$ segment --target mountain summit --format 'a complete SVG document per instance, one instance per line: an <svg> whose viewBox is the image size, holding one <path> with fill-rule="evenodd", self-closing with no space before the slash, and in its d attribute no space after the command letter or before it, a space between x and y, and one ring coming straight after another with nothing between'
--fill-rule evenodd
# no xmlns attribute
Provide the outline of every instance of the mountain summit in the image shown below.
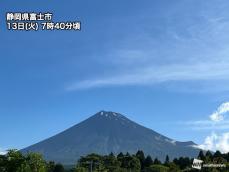
<svg viewBox="0 0 229 172"><path fill-rule="evenodd" d="M116 154L123 152L135 153L139 150L143 150L145 153L163 160L167 154L172 158L183 156L193 157L197 155L199 151L198 149L194 148L195 143L191 142L178 142L140 125L132 121L121 114L114 112L101 111L80 123L56 135L38 143L21 150L23 152L38 152L44 155L47 160L52 160L57 162L61 162L65 164L72 164L76 162L79 157L91 153L108 154L112 152Z"/></svg>

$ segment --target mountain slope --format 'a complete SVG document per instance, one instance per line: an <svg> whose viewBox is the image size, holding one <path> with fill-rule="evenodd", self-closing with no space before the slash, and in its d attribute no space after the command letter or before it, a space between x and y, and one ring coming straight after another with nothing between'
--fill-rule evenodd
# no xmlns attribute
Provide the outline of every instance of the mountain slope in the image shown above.
<svg viewBox="0 0 229 172"><path fill-rule="evenodd" d="M116 153L123 152L136 153L137 150L142 150L146 153L163 160L167 154L172 158L182 156L194 157L198 154L199 150L193 147L194 143L192 142L177 142L150 129L144 127L130 120L124 116L118 113L102 111L84 121L68 129L61 133L54 136L22 150L21 151L25 153L30 151L42 153L47 160L52 160L66 164L70 164L75 163L80 156L91 153L108 154L111 152Z"/></svg>

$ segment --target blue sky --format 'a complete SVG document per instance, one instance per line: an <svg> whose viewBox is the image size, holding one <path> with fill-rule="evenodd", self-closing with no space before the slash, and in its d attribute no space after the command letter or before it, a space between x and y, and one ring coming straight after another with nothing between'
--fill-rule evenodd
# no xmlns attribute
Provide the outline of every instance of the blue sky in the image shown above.
<svg viewBox="0 0 229 172"><path fill-rule="evenodd" d="M229 139L227 118L229 95L229 36L228 32L229 24L229 2L225 0L202 1L196 0L184 0L126 1L115 1L109 2L104 0L92 1L79 1L57 2L38 1L40 2L3 0L0 4L1 8L0 17L0 121L0 151L10 148L23 148L55 134L83 120L101 110L109 110L122 113L133 120L173 139L183 141L192 140L205 148L229 150ZM56 21L70 21L81 20L83 29L79 32L55 31L20 32L6 30L5 17L6 12L52 12ZM210 116L215 113L217 117L224 116L217 121Z"/></svg>

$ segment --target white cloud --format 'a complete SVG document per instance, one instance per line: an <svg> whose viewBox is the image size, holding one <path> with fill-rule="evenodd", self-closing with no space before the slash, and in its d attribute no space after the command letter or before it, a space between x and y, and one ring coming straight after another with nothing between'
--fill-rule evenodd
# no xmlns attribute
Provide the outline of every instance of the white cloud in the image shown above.
<svg viewBox="0 0 229 172"><path fill-rule="evenodd" d="M229 131L228 133L229 125L229 121L227 118L227 112L229 112L229 102L224 102L218 107L216 111L209 116L210 119L206 120L192 121L186 123L186 124L191 126L193 129L204 130L202 129L208 130L212 130L211 134L205 138L203 144L198 145L197 147L206 150L210 150L214 151L218 150L224 153L225 153L229 152ZM214 131L218 130L217 131L221 130L221 133L217 133Z"/></svg>
<svg viewBox="0 0 229 172"><path fill-rule="evenodd" d="M222 130L229 129L229 120L227 116L227 114L229 111L229 102L223 102L217 109L217 110L210 115L209 116L209 120L205 120L191 121L185 123L185 124L190 126L194 129L201 130Z"/></svg>
<svg viewBox="0 0 229 172"><path fill-rule="evenodd" d="M224 118L225 113L229 112L229 102L226 102L222 104L218 107L217 111L210 115L210 119L215 122L219 122L224 120L225 116Z"/></svg>
<svg viewBox="0 0 229 172"><path fill-rule="evenodd" d="M223 113L229 112L229 102L226 102L221 105L220 106L217 111L219 112L217 113L225 114Z"/></svg>
<svg viewBox="0 0 229 172"><path fill-rule="evenodd" d="M206 137L204 143L200 145L197 146L200 148L206 150L210 150L214 151L218 150L222 152L222 153L226 153L229 152L229 132L224 133L220 134L217 134L213 132L212 133L211 135Z"/></svg>
<svg viewBox="0 0 229 172"><path fill-rule="evenodd" d="M215 148L215 140L217 140L218 136L214 133L210 134L212 135L206 137L204 143L197 146L200 148L206 150L214 150Z"/></svg>
<svg viewBox="0 0 229 172"><path fill-rule="evenodd" d="M224 120L224 116L221 114L216 112L214 113L211 115L210 114L210 119L215 122L218 122Z"/></svg>

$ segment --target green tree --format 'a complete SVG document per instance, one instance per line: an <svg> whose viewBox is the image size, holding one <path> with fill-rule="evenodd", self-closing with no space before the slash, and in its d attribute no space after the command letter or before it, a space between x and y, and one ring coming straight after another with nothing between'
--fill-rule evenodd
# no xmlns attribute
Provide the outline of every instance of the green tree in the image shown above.
<svg viewBox="0 0 229 172"><path fill-rule="evenodd" d="M221 152L217 150L214 154L213 157L214 158L222 157L222 156Z"/></svg>
<svg viewBox="0 0 229 172"><path fill-rule="evenodd" d="M131 169L131 171L136 172L140 172L141 168L141 164L139 159L135 156L132 156L132 159L130 160L129 169Z"/></svg>
<svg viewBox="0 0 229 172"><path fill-rule="evenodd" d="M112 151L109 155L109 156L114 157L115 157Z"/></svg>
<svg viewBox="0 0 229 172"><path fill-rule="evenodd" d="M102 158L103 157L97 154L91 153L93 154L90 154L84 157L81 157L78 162L79 166L82 167L83 167L90 170L97 171L101 171L105 169Z"/></svg>
<svg viewBox="0 0 229 172"><path fill-rule="evenodd" d="M144 169L144 165L145 157L144 152L142 150L138 150L136 154L136 156L139 160L141 165L141 170Z"/></svg>
<svg viewBox="0 0 229 172"><path fill-rule="evenodd" d="M118 159L122 159L124 156L124 155L121 151L117 156Z"/></svg>
<svg viewBox="0 0 229 172"><path fill-rule="evenodd" d="M150 155L148 155L145 160L144 163L144 167L148 167L153 164L153 161Z"/></svg>
<svg viewBox="0 0 229 172"><path fill-rule="evenodd" d="M207 151L205 155L205 162L211 162L213 160L213 156L211 152L212 151Z"/></svg>
<svg viewBox="0 0 229 172"><path fill-rule="evenodd" d="M87 171L89 170L84 167L75 167L77 168L73 171L76 172L89 172Z"/></svg>
<svg viewBox="0 0 229 172"><path fill-rule="evenodd" d="M155 157L154 164L158 165L161 164L160 160L159 160L156 158Z"/></svg>
<svg viewBox="0 0 229 172"><path fill-rule="evenodd" d="M122 157L119 157L118 161L119 160L121 164L121 168L119 168L123 170L121 171L126 171L124 170L135 172L139 172L141 169L141 165L139 159L134 155L131 156L130 154L126 154L126 155Z"/></svg>
<svg viewBox="0 0 229 172"><path fill-rule="evenodd" d="M7 161L6 156L2 155L0 155L0 170L1 172L5 172L6 170L6 165Z"/></svg>
<svg viewBox="0 0 229 172"><path fill-rule="evenodd" d="M32 171L33 172L45 172L46 170L46 165L45 161L42 156L43 155L41 155L37 153L29 153L28 155L27 153L26 160L26 161Z"/></svg>
<svg viewBox="0 0 229 172"><path fill-rule="evenodd" d="M177 164L180 168L181 169L183 170L184 169L192 165L190 164L192 163L190 159L187 157L180 157L177 163Z"/></svg>
<svg viewBox="0 0 229 172"><path fill-rule="evenodd" d="M23 164L25 163L25 159L21 153L21 152L18 151L14 149L15 150L9 150L7 154L6 155L5 170L8 172L16 172L20 170L22 165Z"/></svg>
<svg viewBox="0 0 229 172"><path fill-rule="evenodd" d="M225 156L225 158L227 161L228 163L229 161L229 151Z"/></svg>
<svg viewBox="0 0 229 172"><path fill-rule="evenodd" d="M55 162L51 161L50 161L46 164L47 170L47 172L53 172L55 168Z"/></svg>
<svg viewBox="0 0 229 172"><path fill-rule="evenodd" d="M153 164L155 165L151 165L150 167L147 167L146 172L169 172L169 168L165 166L156 164Z"/></svg>
<svg viewBox="0 0 229 172"><path fill-rule="evenodd" d="M21 165L17 171L18 172L33 172L30 167L25 161L22 165L21 163Z"/></svg>
<svg viewBox="0 0 229 172"><path fill-rule="evenodd" d="M169 168L169 172L179 172L180 170L178 166L174 163L172 162L171 162L167 165Z"/></svg>
<svg viewBox="0 0 229 172"><path fill-rule="evenodd" d="M119 158L119 160L121 163L121 167L127 169L130 167L130 160L132 159L130 155L128 154L127 154L121 158Z"/></svg>
<svg viewBox="0 0 229 172"><path fill-rule="evenodd" d="M165 165L168 165L170 161L169 158L168 154L167 156L166 154Z"/></svg>
<svg viewBox="0 0 229 172"><path fill-rule="evenodd" d="M56 164L54 168L53 172L64 172L65 171L63 165L61 164Z"/></svg>
<svg viewBox="0 0 229 172"><path fill-rule="evenodd" d="M202 150L199 152L198 159L205 160L205 156Z"/></svg>
<svg viewBox="0 0 229 172"><path fill-rule="evenodd" d="M116 169L120 169L121 164L122 163L118 161L116 157L112 154L108 155L110 156L105 156L103 157L103 161L104 165L109 172L111 171L112 172L116 170Z"/></svg>

